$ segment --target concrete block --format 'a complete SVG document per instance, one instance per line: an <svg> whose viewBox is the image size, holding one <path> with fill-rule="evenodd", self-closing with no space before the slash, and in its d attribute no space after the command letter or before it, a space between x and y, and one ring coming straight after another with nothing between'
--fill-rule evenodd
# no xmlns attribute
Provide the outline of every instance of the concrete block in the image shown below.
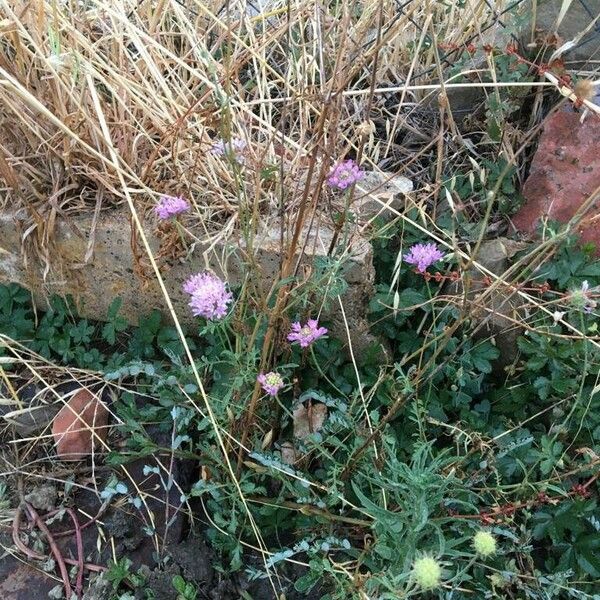
<svg viewBox="0 0 600 600"><path fill-rule="evenodd" d="M0 282L17 282L32 291L35 304L44 311L50 294L72 295L81 316L98 320L105 320L111 303L117 295L123 299L122 314L132 325L156 307L167 315L165 301L150 265L145 265L146 277L140 277L132 248L130 216L127 207L102 212L95 226L93 253L86 263L93 216L86 214L58 220L47 246L48 266L32 251L37 232L30 232L22 246L21 237L26 227L24 211L6 211L0 215ZM187 305L189 298L182 290L182 284L190 275L209 268L234 285L242 283L245 271L241 258L245 246L241 240L230 239L211 248L208 243L197 243L186 256L161 266L161 272L179 318L184 325L195 325L199 320L193 317ZM367 338L366 309L373 290L374 274L371 245L357 234L351 237L349 255L344 264L343 274L348 286L343 298L347 320L361 348L373 338ZM272 220L256 234L253 246L261 286L268 289L277 277L281 258L280 233L276 218ZM315 257L326 256L334 233L323 226L301 235L301 245L306 249L300 265L300 274L311 268ZM324 317L333 323L332 334L346 341L345 326L337 302L333 301ZM160 252L161 241L154 222L145 221L144 228L154 255ZM146 263L143 246L138 242L137 256Z"/></svg>

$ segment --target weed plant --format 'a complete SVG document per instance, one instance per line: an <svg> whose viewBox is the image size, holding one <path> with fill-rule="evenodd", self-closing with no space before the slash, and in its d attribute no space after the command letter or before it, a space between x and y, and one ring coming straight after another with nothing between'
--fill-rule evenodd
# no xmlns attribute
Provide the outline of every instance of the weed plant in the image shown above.
<svg viewBox="0 0 600 600"><path fill-rule="evenodd" d="M101 384L114 392L113 425L103 463L113 470L98 497L145 511L145 499L118 468L134 459L147 458L144 474L156 474L166 490L177 484L151 460L157 455L194 461L198 473L190 487L178 488L179 504L219 556L218 570L268 581L274 598L281 597L286 564L302 568L292 585L298 595L335 599L595 598L600 577L600 521L597 508L600 440L598 298L600 263L574 234L585 210L565 226L543 221L537 242L519 240L500 270L489 269L482 257L486 240L512 233L508 221L522 202L518 193L542 119L567 101L593 113L595 104L577 96L564 75L543 64L547 46L528 53L489 37L502 28L514 33L521 2L351 2L269 4L269 10L251 11L247 3L179 2L145 3L121 2L39 3L35 11L0 0L0 106L4 138L0 150L0 173L8 183L1 205L16 212L23 256L46 277L70 272L51 250L56 225L94 211L88 239L93 247L97 215L115 209L131 218L135 277L158 286L167 306L129 324L116 297L102 323L77 316L77 299L53 297L44 313L34 309L30 293L15 284L0 286L0 379L7 406L23 408L14 384L24 378L51 383L64 377ZM368 309L370 332L358 341L345 309L349 291L346 271L356 255L356 241L372 243L375 279ZM190 273L184 287L194 325L183 328L164 278L172 263L184 263L207 240L206 272ZM115 556L106 574L117 600L143 595L147 581L126 556ZM395 207L367 186L368 174L392 180L399 172L412 178L418 190ZM7 476L34 474L37 462L21 467L21 456L41 447L52 457L49 439L12 440L16 458L1 455ZM265 223L277 234L280 262L270 279L260 268L259 245ZM462 122L450 99L452 90L484 90L482 110ZM9 524L23 493L1 485L0 512ZM199 597L194 582L175 577L173 592L185 600ZM368 199L392 214L361 216L360 201ZM164 543L149 525L144 530L160 555ZM325 246L316 258L308 249L310 234ZM228 277L231 256L241 265L239 277ZM166 445L148 432L159 428ZM153 251L151 235L162 245Z"/></svg>

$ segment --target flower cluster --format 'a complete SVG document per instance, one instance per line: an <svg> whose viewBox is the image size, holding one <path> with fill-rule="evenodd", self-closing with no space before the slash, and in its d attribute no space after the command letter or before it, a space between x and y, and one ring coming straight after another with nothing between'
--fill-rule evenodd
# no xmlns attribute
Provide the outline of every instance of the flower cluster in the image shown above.
<svg viewBox="0 0 600 600"><path fill-rule="evenodd" d="M580 309L589 314L597 307L597 302L592 297L592 291L587 280L582 282L582 285L580 289L573 290L570 294L570 300L572 305L576 308Z"/></svg>
<svg viewBox="0 0 600 600"><path fill-rule="evenodd" d="M424 273L428 267L444 257L444 255L437 247L435 243L419 244L414 245L410 248L408 253L404 255L404 261L407 263L415 266L418 272Z"/></svg>
<svg viewBox="0 0 600 600"><path fill-rule="evenodd" d="M232 293L228 291L225 283L218 277L208 272L204 272L192 276L184 283L183 290L191 296L189 304L194 315L203 317L210 320L217 320L222 318L226 315L228 307L232 300Z"/></svg>
<svg viewBox="0 0 600 600"><path fill-rule="evenodd" d="M334 188L344 190L357 182L364 177L364 171L356 164L354 160L350 159L338 163L331 168L327 181L328 185Z"/></svg>
<svg viewBox="0 0 600 600"><path fill-rule="evenodd" d="M162 220L168 219L190 209L190 204L182 197L175 197L166 195L161 197L159 202L154 209L156 215Z"/></svg>
<svg viewBox="0 0 600 600"><path fill-rule="evenodd" d="M257 379L266 393L271 396L276 396L280 389L284 386L284 382L282 376L275 372L270 372L266 374L262 373L258 375Z"/></svg>
<svg viewBox="0 0 600 600"><path fill-rule="evenodd" d="M293 342L298 342L302 348L308 347L313 342L324 335L329 331L324 327L319 327L317 319L309 319L305 325L302 325L298 322L293 323L291 330L287 337L288 341Z"/></svg>
<svg viewBox="0 0 600 600"><path fill-rule="evenodd" d="M221 139L217 140L213 145L210 151L213 156L222 157L228 157L240 164L245 164L245 159L244 152L247 147L247 142L243 138L235 137L228 141Z"/></svg>

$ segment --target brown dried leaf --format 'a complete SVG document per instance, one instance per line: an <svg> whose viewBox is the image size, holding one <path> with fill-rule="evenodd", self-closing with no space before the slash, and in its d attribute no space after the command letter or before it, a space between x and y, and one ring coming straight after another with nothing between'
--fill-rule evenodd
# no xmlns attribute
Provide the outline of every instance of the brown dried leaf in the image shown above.
<svg viewBox="0 0 600 600"><path fill-rule="evenodd" d="M308 408L301 404L293 411L293 423L294 437L301 439L305 438L312 433L318 432L322 428L328 413L327 406L323 404L310 404Z"/></svg>
<svg viewBox="0 0 600 600"><path fill-rule="evenodd" d="M296 451L293 444L289 441L286 441L281 444L281 455L282 461L286 464L290 465L294 465L297 459Z"/></svg>

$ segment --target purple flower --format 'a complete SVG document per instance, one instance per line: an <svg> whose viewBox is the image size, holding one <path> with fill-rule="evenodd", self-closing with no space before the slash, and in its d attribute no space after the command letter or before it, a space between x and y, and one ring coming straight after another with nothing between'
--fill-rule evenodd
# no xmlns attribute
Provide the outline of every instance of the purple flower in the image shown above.
<svg viewBox="0 0 600 600"><path fill-rule="evenodd" d="M243 138L235 137L228 141L221 139L217 140L212 146L210 151L213 156L222 157L230 157L240 164L244 164L245 160L244 152L247 146L247 142Z"/></svg>
<svg viewBox="0 0 600 600"><path fill-rule="evenodd" d="M293 342L298 342L302 348L308 347L312 342L325 335L328 331L326 328L318 326L318 321L315 319L309 319L303 327L299 322L292 323L291 330L287 337L288 341Z"/></svg>
<svg viewBox="0 0 600 600"><path fill-rule="evenodd" d="M161 197L159 203L155 206L154 210L156 214L160 219L165 220L188 210L190 207L189 203L182 197L175 197L166 195Z"/></svg>
<svg viewBox="0 0 600 600"><path fill-rule="evenodd" d="M359 181L364 175L364 171L356 164L354 160L350 159L338 163L331 168L329 175L326 182L332 187L344 190Z"/></svg>
<svg viewBox="0 0 600 600"><path fill-rule="evenodd" d="M194 315L203 317L210 320L217 320L223 318L227 312L228 306L231 302L233 297L232 293L228 291L225 283L218 277L208 272L204 272L192 276L183 284L183 291L191 295L189 304Z"/></svg>
<svg viewBox="0 0 600 600"><path fill-rule="evenodd" d="M261 385L264 391L271 396L276 396L279 390L284 386L284 382L282 376L275 372L270 372L266 374L261 373L257 376L257 380Z"/></svg>
<svg viewBox="0 0 600 600"><path fill-rule="evenodd" d="M409 264L416 266L417 270L422 273L430 266L437 261L443 258L444 254L440 251L434 243L429 243L425 244L416 244L411 247L408 253L404 255L404 261Z"/></svg>

